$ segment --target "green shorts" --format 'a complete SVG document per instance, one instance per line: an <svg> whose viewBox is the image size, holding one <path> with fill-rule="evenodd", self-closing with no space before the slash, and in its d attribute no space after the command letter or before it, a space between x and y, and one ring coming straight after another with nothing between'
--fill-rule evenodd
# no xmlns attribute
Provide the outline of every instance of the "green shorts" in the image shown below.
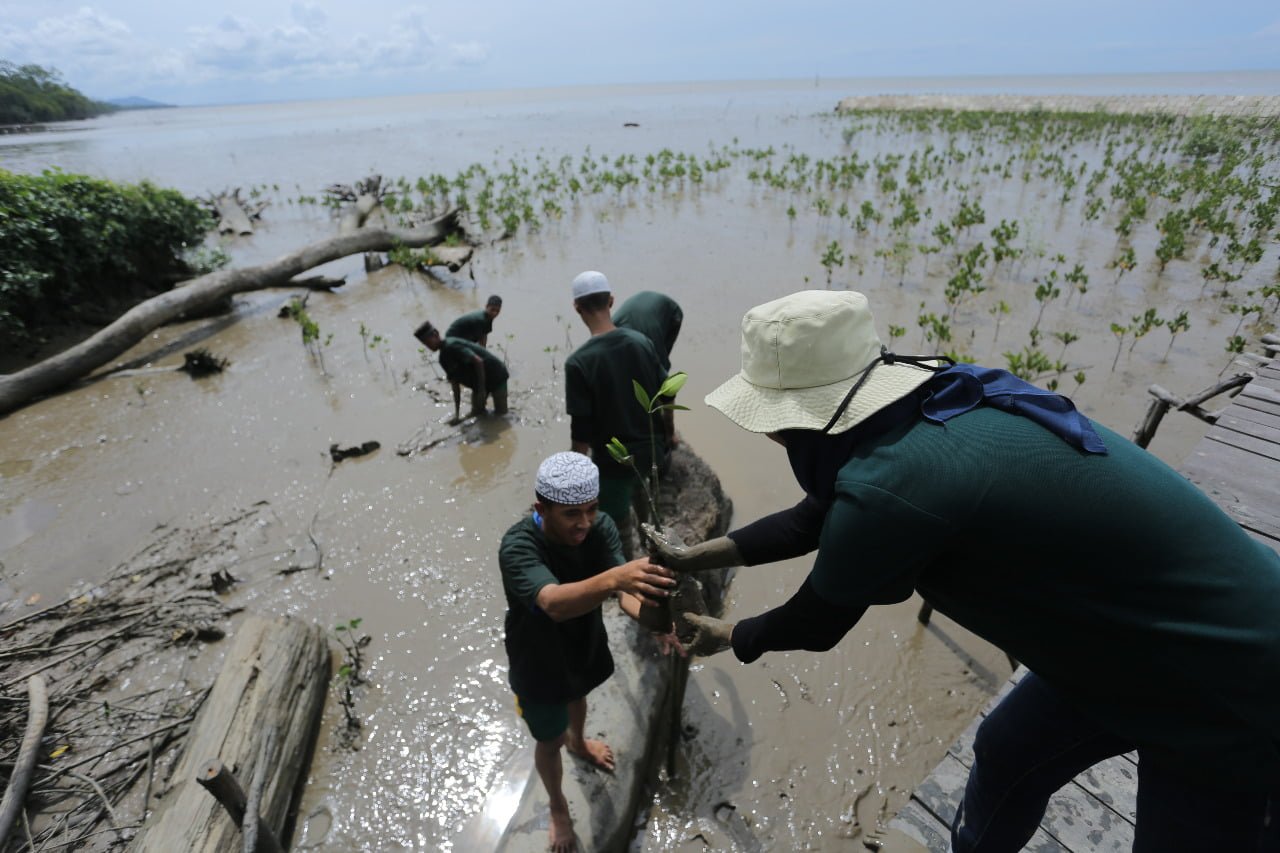
<svg viewBox="0 0 1280 853"><path fill-rule="evenodd" d="M570 721L567 703L549 703L527 702L516 696L516 710L528 727L535 740L542 742L552 741L558 738L567 730Z"/></svg>

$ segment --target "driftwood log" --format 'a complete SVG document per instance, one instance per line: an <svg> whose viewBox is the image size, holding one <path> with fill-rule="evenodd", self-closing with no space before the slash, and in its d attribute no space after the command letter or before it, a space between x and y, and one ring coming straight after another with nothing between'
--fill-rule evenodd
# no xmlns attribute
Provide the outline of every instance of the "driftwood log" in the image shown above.
<svg viewBox="0 0 1280 853"><path fill-rule="evenodd" d="M173 786L152 818L142 829L130 849L134 851L216 853L241 848L240 829L219 803L196 783L214 760L250 779L268 751L261 748L264 731L276 732L276 758L268 763L258 814L263 824L277 839L284 836L299 786L305 780L330 674L330 653L322 628L288 617L272 619L254 616L242 625L219 675L194 724L182 756L172 773Z"/></svg>
<svg viewBox="0 0 1280 853"><path fill-rule="evenodd" d="M44 680L38 675L32 675L28 680L28 691L30 707L26 729L13 772L0 805L0 846L6 844L15 821L22 808L39 753L40 742L47 722L48 712L47 690Z"/></svg>
<svg viewBox="0 0 1280 853"><path fill-rule="evenodd" d="M252 267L217 271L193 280L185 286L169 291L136 305L115 321L84 341L50 358L15 373L0 376L0 415L9 412L44 394L64 386L86 375L132 347L152 331L182 315L189 315L234 294L276 286L309 269L349 255L372 251L388 251L398 245L414 248L437 244L458 230L456 210L414 229L363 229L318 241L268 263Z"/></svg>
<svg viewBox="0 0 1280 853"><path fill-rule="evenodd" d="M224 192L215 196L208 202L218 217L218 232L224 234L251 235L254 230L251 220L258 217L267 202L259 202L251 208L240 198L240 191L238 187L234 192Z"/></svg>

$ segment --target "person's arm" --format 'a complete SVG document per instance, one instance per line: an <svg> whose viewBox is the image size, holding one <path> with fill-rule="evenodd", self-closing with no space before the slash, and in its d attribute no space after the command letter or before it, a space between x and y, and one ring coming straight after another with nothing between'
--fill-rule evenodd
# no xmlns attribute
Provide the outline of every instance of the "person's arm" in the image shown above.
<svg viewBox="0 0 1280 853"><path fill-rule="evenodd" d="M461 389L460 381L451 381L451 384L455 406L455 414L453 418L453 423L457 424L460 420L460 411Z"/></svg>
<svg viewBox="0 0 1280 853"><path fill-rule="evenodd" d="M580 453L584 455L591 456L591 446L589 442L585 442L574 440L571 443L571 450Z"/></svg>
<svg viewBox="0 0 1280 853"><path fill-rule="evenodd" d="M752 663L766 652L791 650L826 651L834 647L862 616L866 609L865 605L839 605L828 602L817 593L807 577L804 583L794 596L782 605L757 616L741 620L731 627L731 643L735 656L744 663Z"/></svg>
<svg viewBox="0 0 1280 853"><path fill-rule="evenodd" d="M488 334L483 334L480 338L478 342L480 346L487 348L487 340Z"/></svg>
<svg viewBox="0 0 1280 853"><path fill-rule="evenodd" d="M615 567L580 581L561 584L548 584L538 591L536 605L553 621L558 622L584 615L598 607L610 596L621 593L636 597L637 608L649 604L648 599L660 599L668 596L676 582L671 571L652 563L645 557Z"/></svg>

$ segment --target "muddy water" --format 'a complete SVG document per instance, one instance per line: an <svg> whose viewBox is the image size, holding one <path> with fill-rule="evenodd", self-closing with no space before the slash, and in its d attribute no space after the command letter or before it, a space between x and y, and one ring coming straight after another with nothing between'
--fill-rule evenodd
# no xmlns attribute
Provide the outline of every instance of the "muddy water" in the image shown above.
<svg viewBox="0 0 1280 853"><path fill-rule="evenodd" d="M761 188L733 170L678 192L591 198L542 230L483 248L458 288L390 268L366 277L354 259L324 270L349 276L347 288L309 297L307 308L327 341L316 360L302 347L297 326L275 315L287 294L268 291L243 298L233 319L166 327L121 359L138 367L30 406L0 422L0 559L12 613L32 596L54 596L129 559L161 525L202 523L266 502L256 548L228 568L241 582L231 595L247 609L292 613L327 625L362 618L369 682L355 702L364 725L355 751L339 746L342 712L330 701L304 805L301 844L335 850L447 849L501 770L529 742L512 711L501 644L502 595L494 561L497 539L530 502L532 473L541 457L568 446L559 365L586 335L568 299L568 280L585 267L606 270L621 297L644 287L666 291L681 301L687 319L672 362L691 373L678 430L719 474L742 523L799 500L782 450L735 427L699 401L738 368L738 321L749 306L827 280L818 258L831 239L846 240L865 262L837 268L832 285L868 291L882 328L905 326L900 352L922 348L915 320L921 300L940 313L940 260L926 279L918 257L901 277L872 256L874 233L857 246L846 223L814 214L806 197ZM687 93L664 90L444 98L190 110L116 116L83 129L0 146L5 167L32 171L48 164L123 179L149 177L194 194L233 185L279 184L258 235L227 244L237 263L253 263L330 232L328 215L287 198L374 171L410 178L496 157L657 151L661 147L705 151L708 143L790 147L819 157L848 152L839 123L815 115L848 90L732 87ZM721 849L844 849L894 811L1009 671L1003 655L939 616L928 630L916 626L914 601L875 610L831 653L774 655L749 668L723 657L695 663L685 707L684 780L659 788L644 842L649 849L699 849L698 834ZM1045 326L1080 333L1067 357L1089 375L1075 399L1088 414L1126 434L1138 422L1152 381L1184 394L1210 384L1226 361L1221 342L1235 322L1204 306L1163 362L1165 336L1153 334L1109 371L1115 345L1106 325L1148 306L1198 305L1199 268L1176 262L1158 279L1148 264L1112 287L1105 266L1115 241L1104 223L1084 228L1077 206L1058 212L1053 188L1035 184L994 186L984 195L988 225L1016 215L1033 240L1084 261L1094 279L1084 301L1050 307ZM481 305L495 291L507 300L491 338L511 363L511 417L449 428L449 390L409 333L422 318L444 321ZM990 286L1012 309L996 332L988 298L963 307L958 347L993 365L1023 343L1038 306L1028 293L1033 257ZM757 613L790 595L808 570L804 560L739 572L731 592L729 618ZM226 374L198 382L169 371L196 342L231 362ZM1193 421L1170 418L1152 449L1176 463L1203 430ZM924 136L869 133L854 140L863 158L940 142ZM327 448L380 441L378 453L332 466ZM921 202L944 210L950 202L935 188ZM1134 242L1140 257L1151 254L1150 234ZM426 453L396 452L441 439ZM370 348L360 328L387 341Z"/></svg>

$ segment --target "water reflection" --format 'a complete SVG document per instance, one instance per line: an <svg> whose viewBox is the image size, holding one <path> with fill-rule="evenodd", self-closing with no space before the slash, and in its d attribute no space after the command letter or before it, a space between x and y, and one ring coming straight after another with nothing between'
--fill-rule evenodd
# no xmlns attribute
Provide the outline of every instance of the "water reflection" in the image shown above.
<svg viewBox="0 0 1280 853"><path fill-rule="evenodd" d="M518 445L517 434L506 417L486 417L479 419L467 432L463 442L458 447L458 457L463 473L452 481L453 486L465 485L473 492L489 491L496 484L505 482L505 475L509 468Z"/></svg>

